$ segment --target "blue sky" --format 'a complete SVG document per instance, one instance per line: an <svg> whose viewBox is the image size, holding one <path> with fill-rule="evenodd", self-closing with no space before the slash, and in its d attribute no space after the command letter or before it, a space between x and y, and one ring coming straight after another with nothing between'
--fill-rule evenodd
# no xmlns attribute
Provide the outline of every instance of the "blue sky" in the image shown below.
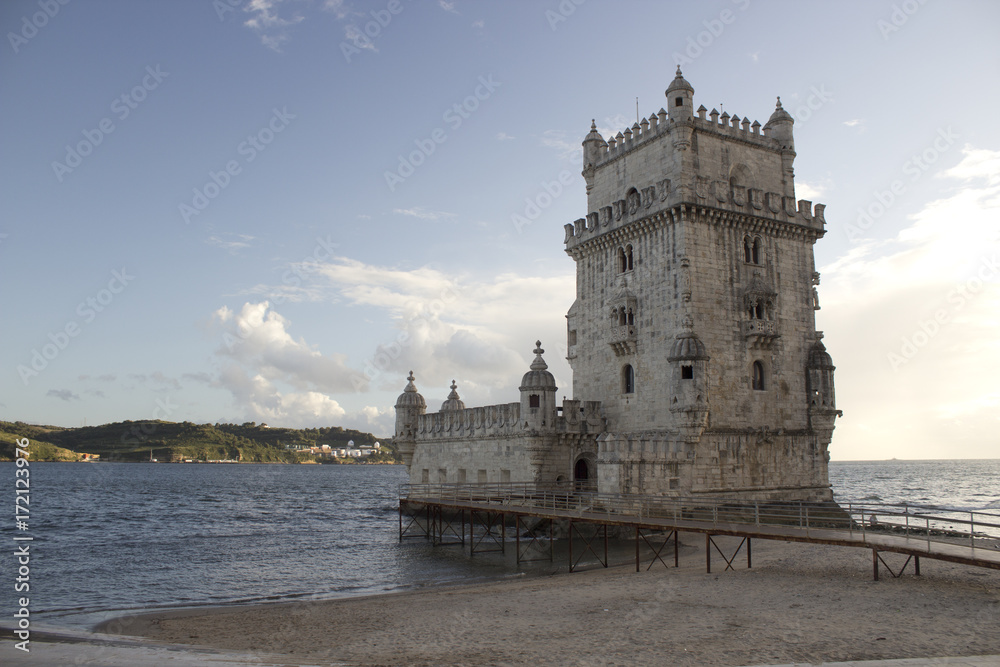
<svg viewBox="0 0 1000 667"><path fill-rule="evenodd" d="M828 235L816 245L822 309L816 315L836 365L840 419L831 449L834 459L992 457L998 456L999 374L1000 127L990 114L999 107L1000 5L992 2L598 2L232 0L167 2L33 0L2 3L0 174L4 187L0 258L4 343L0 349L0 415L5 419L71 426L156 417L182 422L253 421L290 426L342 425L390 435L394 402L411 367L432 408L446 397L453 377L467 406L512 401L537 337L561 388L572 386L565 355L565 313L574 296L574 263L562 252L563 225L586 214L579 146L593 118L605 136L634 122L659 110L678 59L700 105L766 122L779 94L795 123L797 195L827 205Z"/></svg>

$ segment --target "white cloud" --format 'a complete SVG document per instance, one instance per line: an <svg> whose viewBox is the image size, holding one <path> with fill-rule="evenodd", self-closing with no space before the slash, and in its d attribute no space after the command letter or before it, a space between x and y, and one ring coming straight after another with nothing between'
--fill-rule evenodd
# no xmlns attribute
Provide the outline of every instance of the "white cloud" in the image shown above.
<svg viewBox="0 0 1000 667"><path fill-rule="evenodd" d="M450 2L446 0L438 0L438 4L440 8L447 12L458 14L457 10L455 8L456 3L452 1Z"/></svg>
<svg viewBox="0 0 1000 667"><path fill-rule="evenodd" d="M419 206L407 209L393 208L393 213L399 214L426 220L439 220L443 218L452 218L456 216L451 213L436 211L428 211Z"/></svg>
<svg viewBox="0 0 1000 667"><path fill-rule="evenodd" d="M257 238L251 235L232 233L226 233L213 235L206 239L206 243L222 248L228 251L232 254L236 254L237 251L244 248L250 247L251 243L249 243Z"/></svg>
<svg viewBox="0 0 1000 667"><path fill-rule="evenodd" d="M573 275L544 277L503 274L485 282L448 274L430 267L406 270L368 265L346 258L338 258L320 270L352 305L381 308L386 311L395 323L395 331L373 350L365 365L366 370L379 387L402 388L401 379L408 370L414 370L424 382L434 385L446 384L453 378L471 378L481 385L499 390L504 400L509 400L527 366L534 341L538 338L549 342L553 365L563 364L559 371L566 378L563 357L564 322L551 314L566 311L574 295Z"/></svg>
<svg viewBox="0 0 1000 667"><path fill-rule="evenodd" d="M476 21L472 22L472 27L479 29L483 29L485 25L485 21L481 19Z"/></svg>
<svg viewBox="0 0 1000 667"><path fill-rule="evenodd" d="M827 344L838 366L837 382L845 417L839 424L833 447L836 458L862 458L875 447L888 456L916 458L933 455L945 441L950 442L950 456L996 456L995 378L1000 372L1000 343L996 336L1000 323L1000 240L997 236L997 221L1000 217L1000 152L965 147L960 164L937 175L956 183L948 196L928 203L894 239L865 242L822 270L820 321L830 320Z"/></svg>
<svg viewBox="0 0 1000 667"><path fill-rule="evenodd" d="M562 131L548 130L541 135L540 140L541 145L556 151L560 159L570 162L577 163L582 159L582 134L579 140L569 140L566 133Z"/></svg>
<svg viewBox="0 0 1000 667"><path fill-rule="evenodd" d="M864 119L853 119L842 122L846 127L863 127L864 123Z"/></svg>
<svg viewBox="0 0 1000 667"><path fill-rule="evenodd" d="M47 391L46 396L56 398L68 402L75 400L81 400L77 394L68 389L64 389L56 390L55 389Z"/></svg>
<svg viewBox="0 0 1000 667"><path fill-rule="evenodd" d="M821 185L814 185L801 181L795 182L795 191L797 198L806 199L814 202L825 194L825 188Z"/></svg>
<svg viewBox="0 0 1000 667"><path fill-rule="evenodd" d="M224 307L216 311L216 319L224 325L221 343L216 353L217 357L245 370L245 374L259 377L268 382L281 382L300 391L349 392L358 388L358 373L349 368L343 354L324 354L301 339L295 340L289 332L290 323L265 302L256 303L246 302L237 314Z"/></svg>
<svg viewBox="0 0 1000 667"><path fill-rule="evenodd" d="M504 132L499 132L496 136L497 141L510 141L516 138Z"/></svg>
<svg viewBox="0 0 1000 667"><path fill-rule="evenodd" d="M295 13L289 18L285 18L280 15L282 6L286 0L250 0L244 8L245 12L251 14L251 18L245 20L244 25L254 30L260 37L263 44L272 50L280 52L281 46L289 37L289 28L305 20L302 15Z"/></svg>

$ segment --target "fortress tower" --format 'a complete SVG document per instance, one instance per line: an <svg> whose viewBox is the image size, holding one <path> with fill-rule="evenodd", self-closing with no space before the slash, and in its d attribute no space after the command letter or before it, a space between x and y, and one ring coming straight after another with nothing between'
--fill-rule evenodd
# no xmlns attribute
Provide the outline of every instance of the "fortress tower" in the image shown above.
<svg viewBox="0 0 1000 667"><path fill-rule="evenodd" d="M789 500L829 500L828 451L836 417L832 361L815 329L819 275L814 268L813 244L825 234L824 205L795 199L793 119L779 103L766 124L694 106L694 90L678 70L666 91L667 107L606 140L593 123L583 142L583 170L590 213L565 228L565 248L576 264L578 294L567 316L568 359L573 371L573 398L555 406L556 387L537 346L536 357L522 383L520 403L424 415L411 381L397 405L397 440L405 457L412 456L411 481L587 481L603 492L725 496ZM474 463L476 479L465 477Z"/></svg>

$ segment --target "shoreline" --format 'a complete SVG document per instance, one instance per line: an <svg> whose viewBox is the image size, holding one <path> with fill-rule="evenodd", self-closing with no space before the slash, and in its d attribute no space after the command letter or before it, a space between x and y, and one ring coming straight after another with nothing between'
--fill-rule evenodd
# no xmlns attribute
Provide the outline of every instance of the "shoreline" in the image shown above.
<svg viewBox="0 0 1000 667"><path fill-rule="evenodd" d="M161 642L309 661L341 661L356 665L469 664L669 664L722 666L1000 654L1000 572L924 559L920 578L909 569L899 580L886 575L878 582L872 582L870 553L867 549L760 541L755 542L753 570L736 558L733 570L704 573L704 548L689 543L684 548L679 569L659 566L637 574L630 565L562 574L389 592L325 600L263 603L146 613L108 620L94 630Z"/></svg>

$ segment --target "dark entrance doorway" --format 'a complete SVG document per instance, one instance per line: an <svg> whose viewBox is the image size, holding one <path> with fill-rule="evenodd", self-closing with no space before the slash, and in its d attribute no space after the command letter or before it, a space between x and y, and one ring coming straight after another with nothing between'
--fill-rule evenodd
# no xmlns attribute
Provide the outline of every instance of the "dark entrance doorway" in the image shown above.
<svg viewBox="0 0 1000 667"><path fill-rule="evenodd" d="M574 471L574 489L578 492L590 492L596 490L597 482L590 462L586 457L582 457L575 462Z"/></svg>

